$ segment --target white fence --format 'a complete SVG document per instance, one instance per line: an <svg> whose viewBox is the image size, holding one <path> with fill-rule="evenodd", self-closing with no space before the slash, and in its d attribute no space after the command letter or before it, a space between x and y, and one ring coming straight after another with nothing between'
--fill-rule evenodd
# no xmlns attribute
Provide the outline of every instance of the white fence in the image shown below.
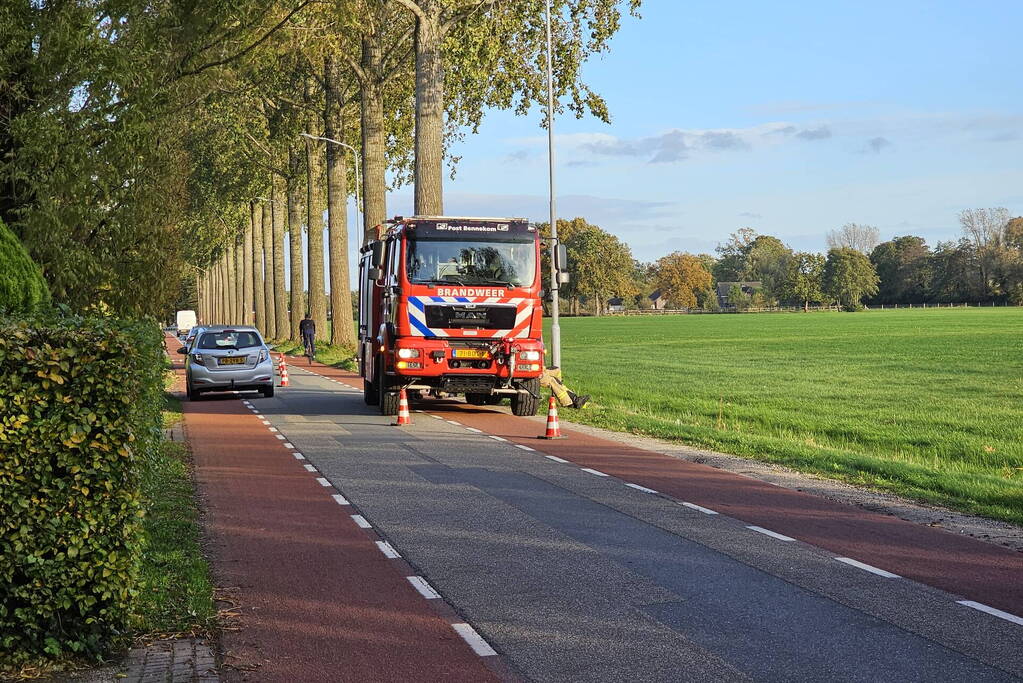
<svg viewBox="0 0 1023 683"><path fill-rule="evenodd" d="M609 311L605 315L618 316L708 314L762 313L783 312L824 311L841 311L841 306L833 305L831 306L811 306L807 309L801 306L751 307L741 310L732 308L713 311L698 308L688 309L660 309ZM880 304L872 306L866 306L864 310L931 309L937 309L983 307L1009 307L1011 304L990 302L985 304L969 303L932 303L910 304Z"/></svg>

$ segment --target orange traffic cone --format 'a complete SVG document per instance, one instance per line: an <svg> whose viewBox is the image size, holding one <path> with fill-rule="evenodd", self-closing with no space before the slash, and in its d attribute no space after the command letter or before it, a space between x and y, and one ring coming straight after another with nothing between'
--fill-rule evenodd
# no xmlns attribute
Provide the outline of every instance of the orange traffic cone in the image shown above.
<svg viewBox="0 0 1023 683"><path fill-rule="evenodd" d="M545 434L536 438L549 440L566 438L561 433L558 419L557 408L557 404L554 396L550 396L546 430Z"/></svg>
<svg viewBox="0 0 1023 683"><path fill-rule="evenodd" d="M391 424L394 426L404 426L413 424L411 419L406 391L403 387L399 392L399 407L397 419L397 422Z"/></svg>
<svg viewBox="0 0 1023 683"><path fill-rule="evenodd" d="M287 368L284 354L281 354L278 368L280 376L280 387L289 387L289 380Z"/></svg>

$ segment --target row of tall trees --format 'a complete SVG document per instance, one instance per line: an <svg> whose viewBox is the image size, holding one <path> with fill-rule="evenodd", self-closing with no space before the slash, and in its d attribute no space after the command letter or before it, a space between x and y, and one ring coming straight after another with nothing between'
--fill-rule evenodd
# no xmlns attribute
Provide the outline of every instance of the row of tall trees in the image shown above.
<svg viewBox="0 0 1023 683"><path fill-rule="evenodd" d="M0 214L40 265L56 300L79 310L99 305L120 313L165 315L174 306L196 306L207 321L252 322L276 337L293 336L306 307L325 331L328 311L334 310L333 342L351 342L347 201L355 192L361 205L362 224L353 229L364 243L387 217L387 191L406 183L414 184L416 213L443 214L443 181L451 143L479 125L488 108L511 108L523 115L545 100L543 0L274 0L200 4L173 0L155 5L141 0L15 0L0 7L0 69ZM553 0L553 24L556 108L608 120L606 104L580 78L581 65L592 55L606 50L623 11L637 11L640 0Z"/></svg>

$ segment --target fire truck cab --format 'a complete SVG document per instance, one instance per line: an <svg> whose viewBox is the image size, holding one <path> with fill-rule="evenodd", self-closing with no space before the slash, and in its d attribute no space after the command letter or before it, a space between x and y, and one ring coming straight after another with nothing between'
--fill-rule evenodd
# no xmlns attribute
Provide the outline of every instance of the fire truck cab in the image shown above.
<svg viewBox="0 0 1023 683"><path fill-rule="evenodd" d="M397 414L399 390L404 387L410 398L439 397L462 394L471 405L497 404L508 397L515 415L535 415L539 399L539 383L544 361L540 266L540 238L536 228L523 218L493 218L417 216L392 220L381 227L382 238L362 247L359 268L359 359L366 403L379 406L383 415Z"/></svg>

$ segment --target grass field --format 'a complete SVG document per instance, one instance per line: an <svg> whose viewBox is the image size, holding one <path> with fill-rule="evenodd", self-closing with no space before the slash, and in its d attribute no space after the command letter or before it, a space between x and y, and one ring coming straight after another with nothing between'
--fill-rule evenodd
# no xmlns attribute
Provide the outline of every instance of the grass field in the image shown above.
<svg viewBox="0 0 1023 683"><path fill-rule="evenodd" d="M565 417L578 422L677 441L775 463L1023 525L1023 308L1000 308L837 313L573 318L562 321L563 363L569 384L576 391L593 395L592 404Z"/></svg>

